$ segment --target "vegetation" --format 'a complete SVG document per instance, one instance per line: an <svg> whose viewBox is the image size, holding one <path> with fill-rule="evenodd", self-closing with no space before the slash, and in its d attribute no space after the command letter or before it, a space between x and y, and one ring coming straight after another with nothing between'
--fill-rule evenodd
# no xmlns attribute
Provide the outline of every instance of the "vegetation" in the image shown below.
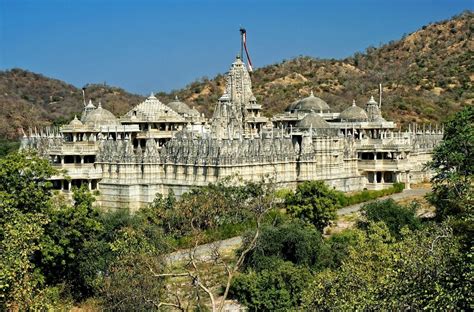
<svg viewBox="0 0 474 312"><path fill-rule="evenodd" d="M436 208L436 213L438 220L444 220L450 217L454 217L458 222L458 226L464 227L463 231L468 230L473 234L474 179L474 107L471 106L454 115L446 124L443 140L435 149L432 162L429 165L435 174L432 180L433 186L433 192L429 198L431 202Z"/></svg>
<svg viewBox="0 0 474 312"><path fill-rule="evenodd" d="M5 156L11 152L18 150L20 144L18 141L10 140L6 140L0 139L0 157L4 157Z"/></svg>
<svg viewBox="0 0 474 312"><path fill-rule="evenodd" d="M392 187L386 189L376 190L365 190L361 192L357 192L353 194L348 195L342 192L338 192L338 200L341 207L343 207L361 203L376 199L382 197L402 192L405 187L404 183L394 183Z"/></svg>
<svg viewBox="0 0 474 312"><path fill-rule="evenodd" d="M321 232L332 220L336 219L336 212L339 207L337 192L328 188L328 187L323 181L307 181L298 185L296 191L288 195L285 201L286 207L289 214L313 225Z"/></svg>
<svg viewBox="0 0 474 312"><path fill-rule="evenodd" d="M359 223L359 227L363 228L369 226L370 223L383 221L390 232L391 235L395 237L399 237L403 228L407 227L412 230L416 229L420 227L420 221L416 216L418 205L415 203L409 206L403 206L397 203L392 199L387 199L387 200L370 203L363 206L361 210L362 219Z"/></svg>
<svg viewBox="0 0 474 312"><path fill-rule="evenodd" d="M83 187L74 189L72 199L52 192L49 177L56 173L47 161L29 153L10 153L0 160L0 310L68 310L75 303L93 298L98 309L123 311L173 309L185 311L196 310L223 311L223 299L230 297L246 305L250 311L327 310L470 310L473 305L472 244L472 127L473 109L465 108L445 125L445 140L436 150L430 166L434 171L433 192L429 197L436 209L436 218L421 220L416 213L417 205L401 205L389 199L364 205L356 227L324 237L322 229L334 220L336 210L341 204L341 195L320 182L304 182L293 192L279 192L284 200L276 201L276 193L269 181L254 183L231 179L194 190L178 199L172 194L158 197L149 207L131 215L127 212L100 212L93 207L94 197ZM243 243L237 252L223 250L218 243L208 244L208 259L199 256L198 245L244 232ZM190 247L180 254L169 254L182 247ZM393 190L402 190L401 184Z"/></svg>

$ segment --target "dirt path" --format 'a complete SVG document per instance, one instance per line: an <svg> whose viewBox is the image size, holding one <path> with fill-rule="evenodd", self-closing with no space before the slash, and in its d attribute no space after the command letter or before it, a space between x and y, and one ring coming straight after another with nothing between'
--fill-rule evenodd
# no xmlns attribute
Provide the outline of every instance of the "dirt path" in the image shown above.
<svg viewBox="0 0 474 312"><path fill-rule="evenodd" d="M242 238L239 236L224 240L197 246L194 255L196 260L204 261L208 261L212 259L213 250L217 249L221 254L226 254L235 250L241 246L242 242ZM376 199L377 200L381 200L391 198L395 200L405 199L406 198L423 196L429 192L431 188L418 188L414 189L406 190L401 193L394 194ZM190 251L193 249L187 249L174 252L166 256L166 260L171 263L190 260ZM338 210L337 214L340 216L353 213L359 210L366 202L345 207Z"/></svg>
<svg viewBox="0 0 474 312"><path fill-rule="evenodd" d="M403 199L411 197L418 197L426 195L431 189L429 188L415 188L417 189L404 190L403 192L390 195L376 199L377 200L382 200L390 198L397 200ZM367 202L366 202L350 206L349 206L339 209L337 213L339 216L349 214L358 211L363 205L368 203L371 202L371 201Z"/></svg>
<svg viewBox="0 0 474 312"><path fill-rule="evenodd" d="M195 251L194 256L196 260L204 261L208 261L212 259L213 250L218 250L220 254L226 255L230 252L235 250L241 246L242 242L242 238L239 236L232 238L202 245L197 246ZM190 253L193 249L186 249L184 250L180 250L172 253L167 256L166 259L168 262L172 263L180 261L190 261Z"/></svg>

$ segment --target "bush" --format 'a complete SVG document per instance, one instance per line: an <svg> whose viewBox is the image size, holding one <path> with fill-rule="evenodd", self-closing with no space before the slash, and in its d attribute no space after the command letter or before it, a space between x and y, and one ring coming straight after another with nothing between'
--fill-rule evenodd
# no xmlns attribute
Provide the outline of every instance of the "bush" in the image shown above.
<svg viewBox="0 0 474 312"><path fill-rule="evenodd" d="M233 281L229 293L230 297L234 298L247 307L252 311L285 311L293 309L301 304L301 297L303 292L307 287L312 277L311 272L305 267L299 267L290 262L280 260L276 260L266 269L260 272L252 271L246 274L237 275Z"/></svg>
<svg viewBox="0 0 474 312"><path fill-rule="evenodd" d="M401 229L407 225L412 230L416 229L420 227L420 220L416 215L416 211L419 205L415 204L409 206L405 206L398 204L392 199L388 199L383 201L378 201L364 205L361 210L362 216L366 219L359 222L359 227L365 227L368 222L377 222L381 221L386 224L391 234L395 237L400 237Z"/></svg>
<svg viewBox="0 0 474 312"><path fill-rule="evenodd" d="M351 195L347 195L341 192L338 193L337 197L339 204L343 207L353 205L360 203L365 202L376 199L382 197L402 192L405 187L405 183L394 183L390 188L379 190L366 190Z"/></svg>
<svg viewBox="0 0 474 312"><path fill-rule="evenodd" d="M290 215L312 224L321 232L332 220L336 219L336 212L340 205L338 197L340 192L330 189L323 181L307 181L298 185L295 192L288 195L285 200L287 211Z"/></svg>
<svg viewBox="0 0 474 312"><path fill-rule="evenodd" d="M262 228L262 232L258 240L255 248L247 255L244 268L250 270L260 271L266 269L277 259L291 262L297 265L302 265L310 267L318 267L323 266L323 259L327 258L327 252L324 247L321 233L317 231L314 227L308 225L299 220L293 220L286 223L279 224L275 226L266 226Z"/></svg>

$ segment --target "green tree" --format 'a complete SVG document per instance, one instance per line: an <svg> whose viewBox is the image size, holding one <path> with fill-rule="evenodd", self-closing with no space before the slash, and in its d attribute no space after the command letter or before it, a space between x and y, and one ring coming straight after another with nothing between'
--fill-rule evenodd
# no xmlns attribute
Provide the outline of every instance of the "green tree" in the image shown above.
<svg viewBox="0 0 474 312"><path fill-rule="evenodd" d="M236 299L251 311L287 311L292 310L301 304L301 296L303 292L307 287L312 277L310 270L304 266L297 266L290 262L281 260L277 260L272 263L272 265L261 271L257 272L252 270L244 274L237 275L232 283L230 291L230 296Z"/></svg>
<svg viewBox="0 0 474 312"><path fill-rule="evenodd" d="M49 209L48 214L51 219L49 223L45 225L45 232L41 241L41 249L36 259L47 279L47 282L54 285L62 282L68 282L72 290L72 294L77 298L81 298L86 294L90 293L90 289L84 279L88 277L79 270L88 266L92 263L84 264L79 261L86 261L88 254L101 246L98 242L102 234L103 228L99 218L99 213L93 206L94 198L85 185L73 189L73 206L64 201L60 201L58 206L53 206ZM94 274L94 272L89 272L89 274Z"/></svg>
<svg viewBox="0 0 474 312"><path fill-rule="evenodd" d="M250 251L246 258L245 265L245 270L254 270L258 272L269 267L274 261L279 260L289 261L296 265L312 267L318 267L326 265L322 263L327 256L327 250L325 250L321 233L311 226L297 219L276 225L267 225L262 228L261 234L257 241L254 249Z"/></svg>
<svg viewBox="0 0 474 312"><path fill-rule="evenodd" d="M8 202L8 208L17 210L26 213L45 213L50 206L51 190L52 183L48 180L56 171L51 166L47 160L38 157L33 154L24 152L12 153L0 159L0 194L3 200ZM5 219L6 212L3 208L0 212L0 222Z"/></svg>
<svg viewBox="0 0 474 312"><path fill-rule="evenodd" d="M103 281L101 289L101 296L104 300L104 306L107 310L122 311L145 311L158 310L161 305L161 301L166 293L166 279L157 277L156 275L162 273L165 268L165 264L163 256L168 250L163 237L163 231L156 227L142 226L137 224L122 228L118 232L115 240L109 244L114 255L114 258L107 270L107 275L103 276Z"/></svg>
<svg viewBox="0 0 474 312"><path fill-rule="evenodd" d="M361 210L362 219L358 224L359 227L365 227L370 222L377 222L381 221L386 224L392 236L399 238L401 234L401 229L406 226L413 230L420 227L421 224L416 215L416 211L418 206L416 203L408 206L404 206L397 203L392 199L385 200L372 202L364 205Z"/></svg>
<svg viewBox="0 0 474 312"><path fill-rule="evenodd" d="M456 114L445 123L443 140L435 149L433 155L433 159L428 165L435 173L432 179L433 186L433 190L429 198L430 202L436 207L436 215L439 220L443 220L450 216L454 216L463 223L462 226L467 228L471 234L473 231L472 226L473 224L472 219L474 203L474 194L473 190L474 184L474 106L468 106Z"/></svg>
<svg viewBox="0 0 474 312"><path fill-rule="evenodd" d="M452 229L445 224L433 224L417 231L402 230L402 239L395 241L385 224L381 222L369 224L367 232L354 248L350 248L349 255L337 270L328 269L317 274L313 282L305 291L303 309L310 310L468 310L472 303L472 275L467 274L463 267L469 267L468 263L463 262L463 257L460 252L458 240L452 233Z"/></svg>
<svg viewBox="0 0 474 312"><path fill-rule="evenodd" d="M46 212L49 206L50 190L50 184L47 180L54 171L48 163L32 154L22 153L13 153L0 160L0 293L0 309L4 310L11 309L15 310L38 309L46 309L51 308L48 290L44 288L44 277L32 261L33 254L40 249L40 240L44 233L44 225L50 221Z"/></svg>
<svg viewBox="0 0 474 312"><path fill-rule="evenodd" d="M288 195L285 201L288 213L293 216L314 225L321 233L326 226L330 224L331 221L336 219L337 215L336 213L339 206L338 194L336 191L329 189L325 183L321 181L307 181L298 185L296 191L293 193Z"/></svg>

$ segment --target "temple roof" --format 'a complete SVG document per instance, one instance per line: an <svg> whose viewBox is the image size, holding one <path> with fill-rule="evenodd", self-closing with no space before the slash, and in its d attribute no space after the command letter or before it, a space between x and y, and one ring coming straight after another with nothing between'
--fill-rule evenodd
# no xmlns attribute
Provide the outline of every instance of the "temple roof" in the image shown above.
<svg viewBox="0 0 474 312"><path fill-rule="evenodd" d="M179 114L183 115L194 116L200 116L200 114L196 109L192 109L185 103L181 101L180 102L177 96L176 96L174 101L171 102L166 105Z"/></svg>
<svg viewBox="0 0 474 312"><path fill-rule="evenodd" d="M75 127L82 127L83 125L83 124L77 117L77 116L76 114L74 118L68 125L68 126Z"/></svg>
<svg viewBox="0 0 474 312"><path fill-rule="evenodd" d="M146 100L136 106L122 117L122 121L145 121L152 122L161 121L181 122L185 122L185 119L177 112L172 109L164 104L155 97L153 92Z"/></svg>
<svg viewBox="0 0 474 312"><path fill-rule="evenodd" d="M355 100L354 99L352 106L348 108L341 112L340 116L339 116L342 121L368 121L368 116L365 110L359 107L355 104Z"/></svg>
<svg viewBox="0 0 474 312"><path fill-rule="evenodd" d="M98 107L87 114L84 119L84 124L90 126L103 126L116 125L120 125L120 123L116 117L109 111L103 108L102 109L101 103L99 103Z"/></svg>
<svg viewBox="0 0 474 312"><path fill-rule="evenodd" d="M312 112L308 114L301 120L296 124L297 127L306 129L311 128L319 129L322 128L329 128L330 126L327 121L326 121L320 116L316 113Z"/></svg>
<svg viewBox="0 0 474 312"><path fill-rule="evenodd" d="M298 100L289 105L286 109L286 111L291 111L296 110L304 112L309 112L313 111L318 112L322 111L326 112L330 110L329 106L325 101L318 97L314 96L312 90L310 96L307 97L300 100Z"/></svg>

